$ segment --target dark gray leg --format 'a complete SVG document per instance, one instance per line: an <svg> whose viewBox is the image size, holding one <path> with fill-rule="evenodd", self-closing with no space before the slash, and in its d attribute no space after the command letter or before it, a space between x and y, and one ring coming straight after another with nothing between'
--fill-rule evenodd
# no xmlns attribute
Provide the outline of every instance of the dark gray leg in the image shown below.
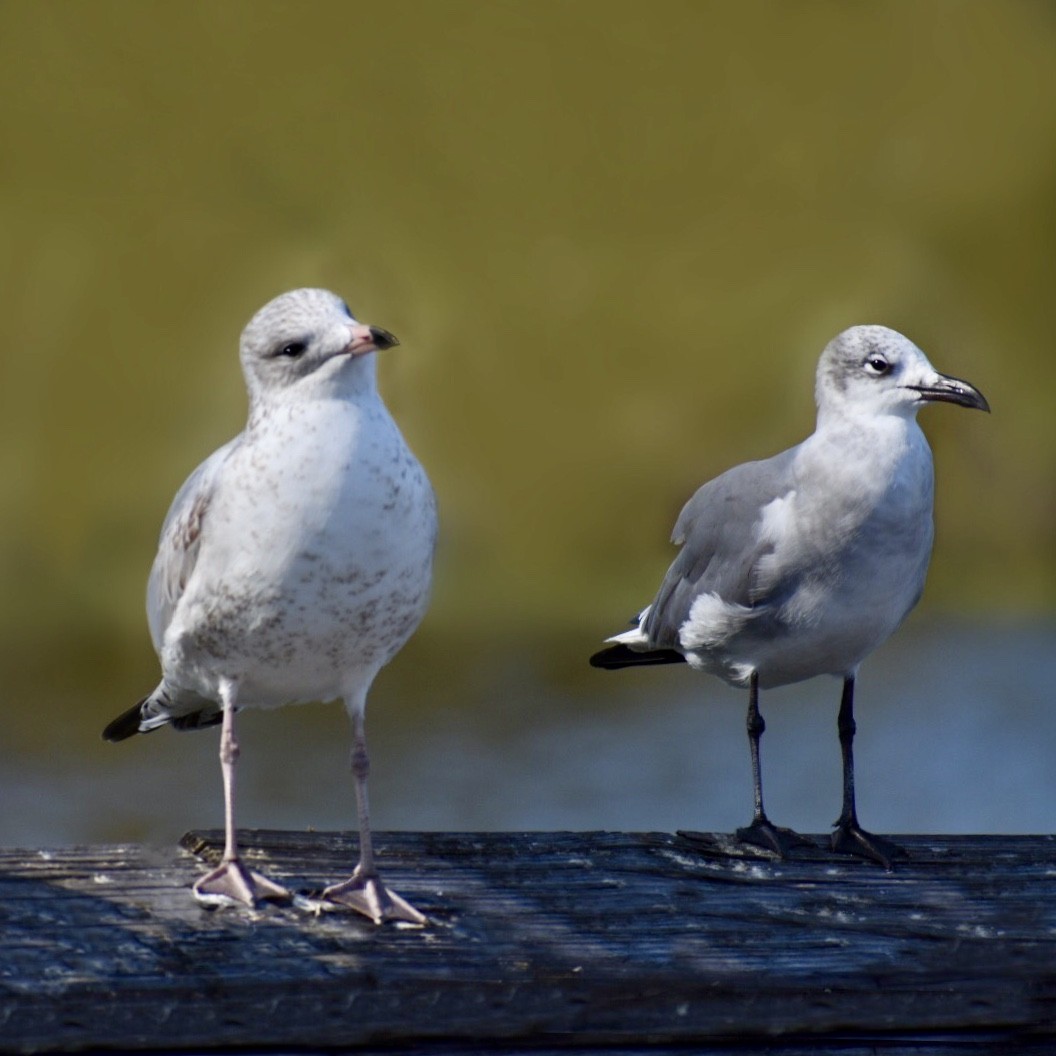
<svg viewBox="0 0 1056 1056"><path fill-rule="evenodd" d="M790 829L773 825L765 814L763 802L760 757L760 741L765 728L765 722L758 708L758 675L753 672L750 678L750 691L747 724L752 766L754 803L753 818L749 826L737 830L736 835L740 841L771 850L783 858L796 846L814 846L811 841Z"/></svg>
<svg viewBox="0 0 1056 1056"><path fill-rule="evenodd" d="M853 714L854 676L848 676L844 681L838 718L838 727L843 767L843 806L831 838L833 850L870 859L891 870L893 859L909 857L905 850L892 842L869 833L860 826L856 812L853 753L853 740L857 729Z"/></svg>

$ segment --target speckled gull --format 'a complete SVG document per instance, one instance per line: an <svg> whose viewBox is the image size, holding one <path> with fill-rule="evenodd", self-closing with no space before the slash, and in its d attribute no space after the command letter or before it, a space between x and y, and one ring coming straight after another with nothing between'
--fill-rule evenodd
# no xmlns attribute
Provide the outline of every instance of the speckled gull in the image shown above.
<svg viewBox="0 0 1056 1056"><path fill-rule="evenodd" d="M614 644L591 657L593 666L608 668L687 661L692 667L749 689L748 726L754 786L754 815L749 827L738 830L739 839L783 854L806 840L790 830L772 825L763 808L759 745L765 726L758 706L758 691L829 673L844 680L838 723L843 762L843 806L832 836L833 850L867 857L886 865L904 852L891 842L863 830L856 815L852 745L854 685L860 663L893 633L921 596L933 543L933 466L931 452L915 418L923 404L939 401L989 411L985 397L968 383L936 372L922 352L904 336L886 327L871 325L849 328L830 342L821 355L816 378L817 423L815 432L802 443L767 460L738 465L701 487L683 508L672 536L681 548L652 603L629 630L607 640Z"/></svg>
<svg viewBox="0 0 1056 1056"><path fill-rule="evenodd" d="M236 759L235 714L239 709L342 698L353 725L352 763L360 829L360 860L349 880L326 888L322 899L353 908L379 923L389 919L425 923L425 917L380 881L374 862L367 797L368 757L364 725L365 697L380 668L392 659L418 626L428 604L437 521L433 489L376 391L375 352L398 344L389 332L357 322L339 296L321 289L298 289L279 296L259 310L243 331L239 352L250 401L247 428L198 467L179 490L165 520L147 591L148 621L163 677L152 693L105 728L104 737L113 742L166 725L186 731L221 722L220 754L225 793L226 844L221 864L193 885L202 902L288 900L289 891L243 864L238 853L234 815Z"/></svg>

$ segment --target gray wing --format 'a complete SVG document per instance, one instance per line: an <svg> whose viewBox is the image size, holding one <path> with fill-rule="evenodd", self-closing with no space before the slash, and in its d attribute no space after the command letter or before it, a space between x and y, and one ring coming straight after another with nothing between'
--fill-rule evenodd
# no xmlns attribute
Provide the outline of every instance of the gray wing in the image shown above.
<svg viewBox="0 0 1056 1056"><path fill-rule="evenodd" d="M787 594L794 584L788 577L758 574L759 560L773 551L773 542L760 536L761 513L769 503L788 494L794 487L791 465L796 453L794 448L769 459L739 465L702 486L682 509L671 538L682 549L671 565L642 626L653 648L679 648L679 633L695 600L703 593L714 593L725 602L755 608Z"/></svg>
<svg viewBox="0 0 1056 1056"><path fill-rule="evenodd" d="M160 654L165 633L197 561L203 524L207 516L209 505L224 464L241 441L240 435L216 451L192 473L178 491L164 520L160 535L158 551L153 564L147 586L147 616L151 635L156 651Z"/></svg>

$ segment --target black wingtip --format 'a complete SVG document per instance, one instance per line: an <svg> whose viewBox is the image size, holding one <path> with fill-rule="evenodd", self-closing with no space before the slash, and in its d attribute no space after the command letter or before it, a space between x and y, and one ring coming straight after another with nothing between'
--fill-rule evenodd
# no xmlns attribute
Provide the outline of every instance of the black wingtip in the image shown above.
<svg viewBox="0 0 1056 1056"><path fill-rule="evenodd" d="M685 657L677 650L665 649L649 651L636 651L621 643L600 651L590 657L591 666L604 669L614 670L626 667L660 665L685 662Z"/></svg>
<svg viewBox="0 0 1056 1056"><path fill-rule="evenodd" d="M140 732L140 722L143 699L131 708L119 715L106 726L102 733L103 739L109 742L116 743L132 737Z"/></svg>

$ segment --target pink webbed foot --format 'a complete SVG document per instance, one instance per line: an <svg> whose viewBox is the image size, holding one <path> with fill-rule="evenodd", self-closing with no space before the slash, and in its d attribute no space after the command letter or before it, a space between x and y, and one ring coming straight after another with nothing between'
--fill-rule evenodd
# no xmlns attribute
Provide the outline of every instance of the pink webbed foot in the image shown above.
<svg viewBox="0 0 1056 1056"><path fill-rule="evenodd" d="M400 896L385 886L377 874L363 875L358 865L351 878L341 883L329 886L322 893L322 900L350 908L368 917L377 925L387 921L402 921L418 925L426 925L427 918Z"/></svg>
<svg viewBox="0 0 1056 1056"><path fill-rule="evenodd" d="M225 861L195 882L192 889L195 898L204 904L213 905L237 902L253 907L264 901L290 901L293 897L288 890L259 873L248 868L238 858Z"/></svg>

